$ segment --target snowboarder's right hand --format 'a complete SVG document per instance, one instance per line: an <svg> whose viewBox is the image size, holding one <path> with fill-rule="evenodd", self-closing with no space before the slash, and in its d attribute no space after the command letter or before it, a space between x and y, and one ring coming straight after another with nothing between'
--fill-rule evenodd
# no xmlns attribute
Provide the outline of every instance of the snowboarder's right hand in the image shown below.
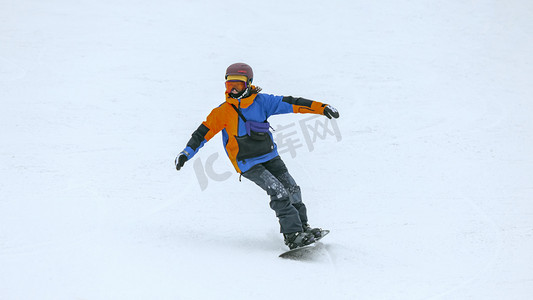
<svg viewBox="0 0 533 300"><path fill-rule="evenodd" d="M176 157L175 162L176 170L178 170L179 171L184 164L188 159L186 155L183 153L179 153L181 154Z"/></svg>

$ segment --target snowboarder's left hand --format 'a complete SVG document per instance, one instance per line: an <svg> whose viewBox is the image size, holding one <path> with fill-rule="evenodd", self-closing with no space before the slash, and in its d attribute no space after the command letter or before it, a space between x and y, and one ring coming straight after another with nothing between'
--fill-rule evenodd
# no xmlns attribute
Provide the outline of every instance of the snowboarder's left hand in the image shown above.
<svg viewBox="0 0 533 300"><path fill-rule="evenodd" d="M179 171L184 164L188 159L186 155L182 153L180 153L180 155L176 157L175 162L176 170L178 170Z"/></svg>
<svg viewBox="0 0 533 300"><path fill-rule="evenodd" d="M330 119L335 118L339 118L339 112L335 108L330 105L327 105L324 109L324 115Z"/></svg>

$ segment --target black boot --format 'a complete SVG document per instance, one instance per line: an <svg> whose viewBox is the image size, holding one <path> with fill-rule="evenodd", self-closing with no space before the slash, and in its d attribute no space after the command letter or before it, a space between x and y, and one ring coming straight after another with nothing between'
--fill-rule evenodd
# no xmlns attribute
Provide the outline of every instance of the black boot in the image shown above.
<svg viewBox="0 0 533 300"><path fill-rule="evenodd" d="M312 228L308 223L304 223L306 224L303 224L303 228L304 232L312 234L314 237L314 238L318 239L322 237L322 229L320 228Z"/></svg>
<svg viewBox="0 0 533 300"><path fill-rule="evenodd" d="M306 232L297 232L293 233L283 234L285 243L291 250L300 247L314 243L315 241L313 234Z"/></svg>

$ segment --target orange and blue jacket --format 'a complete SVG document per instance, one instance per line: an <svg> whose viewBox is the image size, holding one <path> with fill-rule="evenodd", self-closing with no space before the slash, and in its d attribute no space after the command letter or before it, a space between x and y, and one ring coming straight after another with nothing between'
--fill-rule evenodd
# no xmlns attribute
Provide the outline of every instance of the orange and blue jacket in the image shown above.
<svg viewBox="0 0 533 300"><path fill-rule="evenodd" d="M239 148L236 138L247 134L244 121L239 115L232 105L238 108L247 121L264 122L272 115L291 113L304 113L323 114L324 108L328 105L319 102L306 99L289 96L277 96L263 93L259 93L260 89L252 85L252 92L250 96L240 99L235 99L231 97L226 93L226 101L216 108L212 110L205 120L194 132L186 147L182 152L189 160L198 152L200 148L220 131L222 131L222 139L224 148L229 159L238 173L244 173L256 164L262 163L270 160L278 156L277 147L275 143L273 149L269 153L255 157L241 160L237 159ZM273 141L272 133L268 133Z"/></svg>

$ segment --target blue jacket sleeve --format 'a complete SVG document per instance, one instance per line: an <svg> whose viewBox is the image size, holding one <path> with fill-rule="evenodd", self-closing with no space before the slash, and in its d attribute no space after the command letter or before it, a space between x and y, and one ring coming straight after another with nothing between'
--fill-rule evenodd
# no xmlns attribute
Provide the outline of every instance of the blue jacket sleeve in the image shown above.
<svg viewBox="0 0 533 300"><path fill-rule="evenodd" d="M277 96L266 94L259 94L265 98L265 107L268 115L282 114L289 113L304 113L323 114L326 104L320 102L298 97L286 96Z"/></svg>
<svg viewBox="0 0 533 300"><path fill-rule="evenodd" d="M284 96L278 96L267 94L260 94L260 96L264 98L264 101L265 105L264 105L267 115L269 116L273 115L290 113L294 112L292 105L288 103L283 101Z"/></svg>

